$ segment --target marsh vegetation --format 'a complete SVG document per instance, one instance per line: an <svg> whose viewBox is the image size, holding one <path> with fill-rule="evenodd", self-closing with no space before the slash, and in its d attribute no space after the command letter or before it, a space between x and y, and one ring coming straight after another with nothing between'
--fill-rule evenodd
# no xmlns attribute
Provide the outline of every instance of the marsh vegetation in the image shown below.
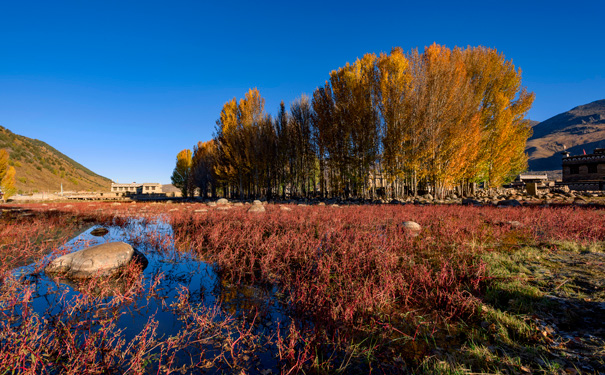
<svg viewBox="0 0 605 375"><path fill-rule="evenodd" d="M436 374L499 373L595 373L605 371L604 355L605 333L601 318L605 305L602 280L605 273L605 213L597 207L489 207L400 205L350 206L288 206L288 211L270 203L263 214L249 214L244 205L223 210L200 203L160 204L57 203L3 206L0 221L0 373L176 373L201 371L207 373L432 373ZM43 269L52 258L79 248L117 239L130 243L149 259L148 268L127 267L114 278L94 278L76 283L45 275ZM422 226L418 236L411 236L402 224L410 219ZM102 226L109 233L96 237L89 233Z"/></svg>

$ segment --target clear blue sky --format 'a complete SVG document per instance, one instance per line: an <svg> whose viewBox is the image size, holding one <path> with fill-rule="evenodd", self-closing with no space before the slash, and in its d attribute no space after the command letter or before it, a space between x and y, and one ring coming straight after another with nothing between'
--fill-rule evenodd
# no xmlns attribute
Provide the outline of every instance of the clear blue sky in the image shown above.
<svg viewBox="0 0 605 375"><path fill-rule="evenodd" d="M344 2L314 1L243 2L87 0L69 1L3 1L0 5L0 124L19 134L43 140L97 173L121 182L169 182L177 152L211 137L223 103L234 97L241 98L248 88L257 87L266 99L266 110L274 115L282 99L288 104L303 93L310 94L327 79L329 72L369 52L387 52L396 45L408 50L436 43L448 46L482 45L496 48L523 70L524 86L537 95L529 118L541 121L578 105L605 98L605 1L452 1L412 2L348 1Z"/></svg>

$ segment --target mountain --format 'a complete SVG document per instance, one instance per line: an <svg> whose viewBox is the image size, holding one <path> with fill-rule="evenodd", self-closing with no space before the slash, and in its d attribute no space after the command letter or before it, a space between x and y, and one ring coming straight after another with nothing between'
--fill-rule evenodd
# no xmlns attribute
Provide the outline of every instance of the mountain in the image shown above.
<svg viewBox="0 0 605 375"><path fill-rule="evenodd" d="M16 186L19 193L43 192L53 192L60 191L62 183L64 191L109 191L111 184L111 180L96 174L42 141L18 135L0 125L0 149L8 149L10 162L16 168Z"/></svg>
<svg viewBox="0 0 605 375"><path fill-rule="evenodd" d="M605 147L605 99L576 107L533 126L533 136L527 141L526 151L529 157L528 163L530 171L548 171L561 169L561 157L560 152L566 149L573 155L581 154L585 151L591 154L596 147Z"/></svg>

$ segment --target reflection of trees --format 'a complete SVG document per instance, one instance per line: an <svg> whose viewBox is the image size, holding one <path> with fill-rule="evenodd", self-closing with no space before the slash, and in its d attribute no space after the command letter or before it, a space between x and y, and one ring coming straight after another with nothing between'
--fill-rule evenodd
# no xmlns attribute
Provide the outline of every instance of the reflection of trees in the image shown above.
<svg viewBox="0 0 605 375"><path fill-rule="evenodd" d="M226 313L231 314L254 315L258 312L259 317L263 320L267 319L270 312L269 310L274 302L273 289L271 285L236 285L231 283L225 279L217 279L212 292L220 303L222 308Z"/></svg>

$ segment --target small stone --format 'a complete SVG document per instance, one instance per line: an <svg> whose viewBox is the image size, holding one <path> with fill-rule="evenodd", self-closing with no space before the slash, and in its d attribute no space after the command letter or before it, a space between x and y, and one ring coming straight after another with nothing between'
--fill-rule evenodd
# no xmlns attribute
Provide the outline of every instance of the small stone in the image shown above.
<svg viewBox="0 0 605 375"><path fill-rule="evenodd" d="M524 224L523 224L518 221L507 221L506 223L510 225L511 227L516 228L520 228L524 227Z"/></svg>
<svg viewBox="0 0 605 375"><path fill-rule="evenodd" d="M498 202L498 206L511 207L518 207L522 206L520 202L518 200L514 199L508 199L510 200L505 200Z"/></svg>
<svg viewBox="0 0 605 375"><path fill-rule="evenodd" d="M417 223L412 221L406 221L401 224L404 229L410 236L415 237L419 235L421 230L421 226Z"/></svg>
<svg viewBox="0 0 605 375"><path fill-rule="evenodd" d="M99 228L97 228L91 231L90 234L94 236L102 236L106 235L109 231L108 229L101 227Z"/></svg>
<svg viewBox="0 0 605 375"><path fill-rule="evenodd" d="M216 204L221 205L226 205L230 202L226 199L224 198L220 198L222 199L217 200Z"/></svg>
<svg viewBox="0 0 605 375"><path fill-rule="evenodd" d="M267 210L265 208L261 203L260 205L254 204L248 209L248 211L246 212L253 213L263 213Z"/></svg>

